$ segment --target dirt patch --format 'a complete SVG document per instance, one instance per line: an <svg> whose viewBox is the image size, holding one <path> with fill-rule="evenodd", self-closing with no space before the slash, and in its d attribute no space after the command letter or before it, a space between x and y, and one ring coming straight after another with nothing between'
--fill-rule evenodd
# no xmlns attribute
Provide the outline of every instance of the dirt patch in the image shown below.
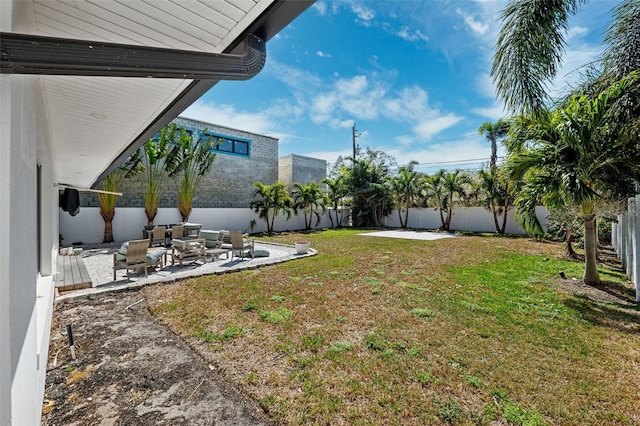
<svg viewBox="0 0 640 426"><path fill-rule="evenodd" d="M53 425L261 425L270 423L257 404L233 389L219 372L191 350L179 337L153 321L141 292L129 292L109 295L98 299L56 305L54 310L42 425ZM66 324L73 324L77 360L72 360L67 341Z"/></svg>

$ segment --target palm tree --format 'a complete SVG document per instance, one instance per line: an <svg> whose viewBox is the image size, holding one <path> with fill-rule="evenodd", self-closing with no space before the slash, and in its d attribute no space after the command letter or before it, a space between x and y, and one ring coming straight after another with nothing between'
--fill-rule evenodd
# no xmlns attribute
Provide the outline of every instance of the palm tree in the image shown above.
<svg viewBox="0 0 640 426"><path fill-rule="evenodd" d="M388 172L388 166L384 160L379 162L374 158L372 159L363 159L354 161L352 168L348 170L346 177L345 183L353 195L352 210L352 218L354 226L382 226L384 217L391 212L393 203L389 189L387 180Z"/></svg>
<svg viewBox="0 0 640 426"><path fill-rule="evenodd" d="M503 11L502 18L503 23L497 42L491 74L496 84L498 96L503 99L508 107L516 113L531 113L536 114L544 110L549 101L545 86L556 74L561 63L565 44L563 33L568 29L568 19L578 11L583 0L512 0ZM622 0L614 11L612 21L605 38L607 45L603 53L600 78L609 84L620 79L632 71L640 69L640 58L637 53L640 49L640 3L636 0Z"/></svg>
<svg viewBox="0 0 640 426"><path fill-rule="evenodd" d="M455 197L463 198L466 190L465 187L470 181L469 177L461 170L457 169L453 172L448 172L442 168L439 172L432 176L427 177L426 181L427 189L427 196L435 200L437 207L440 212L441 224L441 230L445 231L449 231L453 215L454 201Z"/></svg>
<svg viewBox="0 0 640 426"><path fill-rule="evenodd" d="M338 210L342 206L344 197L349 193L344 183L344 175L340 175L333 179L329 178L324 178L322 182L326 185L327 189L326 196L328 204L333 208L336 218L335 225L331 213L329 210L329 217L333 226L340 227L342 226L342 213Z"/></svg>
<svg viewBox="0 0 640 426"><path fill-rule="evenodd" d="M487 139L491 142L491 148L490 167L495 167L497 160L497 140L504 137L508 134L509 126L509 122L500 118L497 122L493 123L488 121L482 124L478 129L479 135L486 135Z"/></svg>
<svg viewBox="0 0 640 426"><path fill-rule="evenodd" d="M484 197L485 207L492 212L496 232L504 235L506 228L508 212L513 205L512 186L507 178L506 180L497 167L492 167L488 170L480 170L479 175L480 186L484 193ZM502 216L502 221L497 220L499 216Z"/></svg>
<svg viewBox="0 0 640 426"><path fill-rule="evenodd" d="M116 194L118 191L126 173L125 170L118 168L107 175L99 184L99 189L106 192L101 192L97 193L97 196L100 207L100 214L105 223L103 243L109 243L114 242L112 224L113 219L115 216L115 207L118 195Z"/></svg>
<svg viewBox="0 0 640 426"><path fill-rule="evenodd" d="M198 140L194 143L193 136L187 133L185 129L180 129L179 137L175 138L173 143L166 157L166 168L170 176L174 181L177 188L179 204L178 206L183 222L188 222L189 217L192 210L192 204L193 198L203 176L210 171L216 156L212 149L220 142L219 139L213 140L212 136L208 135L206 129L200 133Z"/></svg>
<svg viewBox="0 0 640 426"><path fill-rule="evenodd" d="M326 211L326 200L325 196L316 182L311 181L305 184L298 183L294 183L294 187L292 191L293 199L293 205L294 213L297 214L299 209L303 211L305 223L305 229L310 231L312 224L312 220L315 215L316 219L316 227L320 222L321 217L317 210L321 208L323 212Z"/></svg>
<svg viewBox="0 0 640 426"><path fill-rule="evenodd" d="M624 196L634 193L634 185L640 178L640 151L635 140L626 134L627 126L610 121L608 115L615 102L640 80L640 73L632 73L594 99L586 96L573 97L555 110L519 117L510 148L508 169L512 178L524 182L516 201L517 213L525 227L540 234L543 230L535 215L535 207L539 201L552 210L556 208L579 207L584 221L585 253L584 283L591 286L600 283L596 262L597 237L596 220L596 200L617 195Z"/></svg>
<svg viewBox="0 0 640 426"><path fill-rule="evenodd" d="M254 198L257 198L250 203L250 207L258 214L260 218L264 219L267 225L267 234L273 234L273 229L275 218L281 210L287 217L288 221L291 217L292 213L291 206L293 200L290 196L285 185L281 182L277 182L272 185L267 185L260 182L254 182L253 186L255 186Z"/></svg>
<svg viewBox="0 0 640 426"><path fill-rule="evenodd" d="M389 178L391 193L397 209L401 228L406 228L408 224L409 208L415 204L416 197L421 193L422 185L421 175L412 169L418 162L412 162L407 166L400 167L398 171L398 175ZM402 212L405 208L404 218Z"/></svg>
<svg viewBox="0 0 640 426"><path fill-rule="evenodd" d="M163 191L163 186L167 171L165 167L165 160L169 152L174 145L177 131L177 124L173 123L162 128L155 139L150 139L134 153L131 160L135 167L142 169L141 178L141 182L143 186L145 212L148 221L148 225L152 227L157 211L160 198Z"/></svg>

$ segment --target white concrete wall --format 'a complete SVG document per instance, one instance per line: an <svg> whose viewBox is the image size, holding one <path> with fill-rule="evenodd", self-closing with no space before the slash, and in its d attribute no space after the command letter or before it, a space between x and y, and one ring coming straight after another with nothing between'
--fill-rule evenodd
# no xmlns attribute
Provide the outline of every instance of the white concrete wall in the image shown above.
<svg viewBox="0 0 640 426"><path fill-rule="evenodd" d="M189 222L201 224L203 229L214 229L237 230L251 232L249 226L250 220L255 219L256 223L253 232L267 232L266 222L249 208L194 208L190 216ZM104 222L99 212L99 208L82 207L78 215L73 217L59 209L60 231L63 237L63 246L68 246L75 242L80 242L84 244L101 243L104 235ZM117 208L113 223L113 230L114 240L118 242L141 238L143 229L147 222L143 208ZM304 229L304 217L301 212L297 215L293 215L289 221L281 214L277 216L274 225L274 231L288 231ZM178 208L160 208L154 222L158 225L180 223L181 219ZM315 219L312 220L312 228L324 228L332 226L327 213L323 213L319 226L315 226Z"/></svg>
<svg viewBox="0 0 640 426"><path fill-rule="evenodd" d="M39 79L34 76L13 76L2 74L0 78L0 200L0 265L0 425L36 425L40 423L51 321L53 293L53 273L56 269L58 224L57 189L54 185L55 175L50 160L53 156L49 134L48 118L43 108L44 103ZM33 26L33 22L27 22L23 18L34 15L28 10L32 3L21 1L1 1L0 6L0 31L28 32ZM37 165L41 165L40 228L38 233L38 214Z"/></svg>
<svg viewBox="0 0 640 426"><path fill-rule="evenodd" d="M492 214L491 212L481 207L456 207L454 211L450 228L451 231L495 232L495 227ZM413 208L409 210L408 227L418 229L438 229L441 225L440 212L436 209L430 208ZM515 219L514 211L512 208L508 213L506 231L507 234L523 235L525 232ZM397 210L394 210L385 220L384 225L390 227L399 227L400 223ZM537 215L544 229L546 229L546 220L548 213L544 207L537 207Z"/></svg>

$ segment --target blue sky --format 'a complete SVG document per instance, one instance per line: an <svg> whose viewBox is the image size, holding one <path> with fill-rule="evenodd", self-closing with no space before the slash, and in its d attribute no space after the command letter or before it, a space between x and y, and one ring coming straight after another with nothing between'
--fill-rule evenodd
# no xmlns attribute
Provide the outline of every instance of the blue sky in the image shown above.
<svg viewBox="0 0 640 426"><path fill-rule="evenodd" d="M385 151L396 158L399 166L416 159L421 165L418 170L432 173L440 168L477 169L490 155L490 144L478 134L477 129L484 121L494 121L506 115L495 96L493 83L489 75L494 44L500 27L499 16L507 1L455 0L407 1L318 1L267 44L267 63L259 75L246 82L221 82L185 111L181 116L280 138L279 156L291 153L321 158L333 163L339 155L350 156L352 152L351 127L356 122L358 145ZM602 34L610 20L610 9L618 3L613 0L591 0L571 21L571 28L566 36L568 46L562 70L550 89L557 94L578 77L578 67L598 58L602 50Z"/></svg>

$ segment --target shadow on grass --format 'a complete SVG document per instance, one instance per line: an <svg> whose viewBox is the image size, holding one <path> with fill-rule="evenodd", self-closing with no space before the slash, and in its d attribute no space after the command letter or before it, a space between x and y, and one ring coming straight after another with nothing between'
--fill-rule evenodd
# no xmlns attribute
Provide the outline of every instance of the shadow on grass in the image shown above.
<svg viewBox="0 0 640 426"><path fill-rule="evenodd" d="M564 301L565 306L580 313L583 319L594 325L606 327L629 333L640 334L640 304L635 303L635 290L623 287L610 282L605 282L605 285L597 288L619 299L622 303L608 303L592 300L589 295L579 295Z"/></svg>

